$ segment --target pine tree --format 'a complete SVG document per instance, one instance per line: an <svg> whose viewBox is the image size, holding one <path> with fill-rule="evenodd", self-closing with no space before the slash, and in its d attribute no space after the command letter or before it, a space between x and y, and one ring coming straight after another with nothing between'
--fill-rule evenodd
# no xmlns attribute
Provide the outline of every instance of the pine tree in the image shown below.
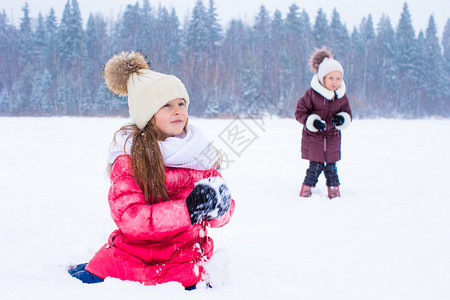
<svg viewBox="0 0 450 300"><path fill-rule="evenodd" d="M71 32L70 25L72 18L72 14L69 0L68 0L65 6L60 24L58 28L57 35L57 46L58 52L60 59L61 69L66 70L70 69L73 61L73 44L71 38L70 32Z"/></svg>
<svg viewBox="0 0 450 300"><path fill-rule="evenodd" d="M375 107L376 105L376 112L384 115L388 115L392 112L394 98L393 97L395 90L395 76L396 72L395 53L395 34L389 18L385 15L383 15L380 20L377 27L377 34L374 43L373 55L375 55L374 59L376 64L373 71L378 78L374 83L373 89L373 93L376 100Z"/></svg>
<svg viewBox="0 0 450 300"><path fill-rule="evenodd" d="M7 89L3 89L0 93L0 115L8 115L8 114L10 111L10 97Z"/></svg>
<svg viewBox="0 0 450 300"><path fill-rule="evenodd" d="M20 76L18 94L18 102L15 108L17 113L24 113L29 114L31 108L30 105L30 99L33 88L34 71L33 60L33 32L31 26L31 20L29 16L29 8L26 2L22 10L24 15L21 19L19 35L19 64Z"/></svg>
<svg viewBox="0 0 450 300"><path fill-rule="evenodd" d="M187 33L186 44L189 50L201 59L203 59L207 49L209 40L210 31L208 27L209 21L207 12L202 0L198 0L194 8L192 13L192 17L189 22Z"/></svg>
<svg viewBox="0 0 450 300"><path fill-rule="evenodd" d="M142 24L142 28L141 31L140 36L142 36L141 48L142 52L147 54L152 53L154 41L155 19L153 14L153 10L150 4L149 0L144 0L142 8L140 12L140 16Z"/></svg>
<svg viewBox="0 0 450 300"><path fill-rule="evenodd" d="M443 89L444 89L442 80L443 76L443 58L441 53L441 49L437 35L437 30L433 15L430 16L425 38L425 69L420 71L424 72L426 80L423 82L426 93L427 103L427 109L430 114L441 114L444 108L443 95Z"/></svg>
<svg viewBox="0 0 450 300"><path fill-rule="evenodd" d="M367 102L369 110L370 108L372 111L375 105L374 92L375 90L374 85L378 78L378 73L377 75L374 71L377 66L376 57L374 52L375 32L371 15L367 16L369 17L363 19L360 26L360 35L361 49L362 75L362 88L360 92L362 96Z"/></svg>
<svg viewBox="0 0 450 300"><path fill-rule="evenodd" d="M53 103L50 97L51 81L51 76L50 72L45 68L42 72L37 72L34 80L35 84L31 96L30 107L31 105L31 110L35 116L47 115L53 111Z"/></svg>
<svg viewBox="0 0 450 300"><path fill-rule="evenodd" d="M106 30L106 23L101 15L97 14L95 16L91 14L89 17L86 28L86 49L87 53L86 60L87 61L86 68L86 85L88 92L88 94L91 99L95 99L99 86L104 63L107 59L109 55L107 45L108 47L108 36Z"/></svg>
<svg viewBox="0 0 450 300"><path fill-rule="evenodd" d="M425 70L427 70L427 44L425 36L423 32L424 31L420 31L416 43L416 49L414 52L414 68L416 69L416 73L414 74L414 78L418 84L416 86L413 93L410 93L411 101L415 106L411 113L416 117L423 117L428 110L429 103L427 103L428 101L427 89L426 85L428 74L425 74Z"/></svg>
<svg viewBox="0 0 450 300"><path fill-rule="evenodd" d="M20 66L22 67L28 64L32 61L34 55L33 42L33 33L31 25L31 19L29 15L29 7L27 2L22 9L23 13L23 17L21 18L20 27L19 47L20 51Z"/></svg>
<svg viewBox="0 0 450 300"><path fill-rule="evenodd" d="M308 63L309 57L313 49L316 42L311 29L309 16L305 10L299 13L299 8L296 4L292 4L289 9L285 22L286 38L286 69L286 78L284 96L286 100L280 107L284 114L291 114L298 100L310 85L312 75L309 70Z"/></svg>
<svg viewBox="0 0 450 300"><path fill-rule="evenodd" d="M270 29L271 19L267 10L264 5L261 5L259 13L256 17L253 31L254 33L253 42L253 52L255 56L257 62L255 67L258 69L259 78L258 76L255 80L259 81L258 87L259 86L264 90L259 90L258 93L263 92L270 95L271 80L270 79L271 63L269 55L270 35L271 30ZM253 101L257 101L254 98Z"/></svg>
<svg viewBox="0 0 450 300"><path fill-rule="evenodd" d="M270 44L268 45L269 51L269 60L273 63L269 66L271 75L270 79L271 85L268 95L268 97L278 104L278 102L283 102L285 95L285 89L287 86L286 81L288 81L285 70L287 57L286 52L285 42L286 33L281 12L276 9L271 23Z"/></svg>
<svg viewBox="0 0 450 300"><path fill-rule="evenodd" d="M450 116L450 19L447 19L443 34L442 41L444 61L444 67L443 80L444 106L445 116Z"/></svg>
<svg viewBox="0 0 450 300"><path fill-rule="evenodd" d="M223 80L221 84L222 90L218 97L223 100L219 102L220 106L219 107L222 113L232 114L241 101L241 83L238 77L241 65L246 53L250 50L251 30L249 26L245 24L240 20L232 20L229 24L221 49L221 63L222 69L220 78Z"/></svg>
<svg viewBox="0 0 450 300"><path fill-rule="evenodd" d="M315 21L315 23L313 29L313 34L315 39L315 43L314 46L317 47L321 47L328 44L329 42L329 31L330 29L326 15L322 8L319 8Z"/></svg>
<svg viewBox="0 0 450 300"><path fill-rule="evenodd" d="M44 71L42 75L41 73L40 83L40 87L42 96L39 102L40 102L41 112L44 115L53 115L55 111L54 105L54 101L52 98L52 77L50 72L48 69L44 69Z"/></svg>
<svg viewBox="0 0 450 300"><path fill-rule="evenodd" d="M11 97L13 86L17 79L20 71L18 62L19 56L19 45L18 47L19 33L15 26L9 24L7 16L5 12L0 12L0 85L0 91L4 97ZM9 111L9 104L8 106L8 113Z"/></svg>
<svg viewBox="0 0 450 300"><path fill-rule="evenodd" d="M209 77L210 60L209 45L209 39L208 16L206 9L202 1L198 0L193 10L191 19L190 19L186 35L186 48L184 60L190 60L187 71L188 83L193 95L198 100L198 104L192 106L192 111L196 114L201 112L208 104L208 95L210 91L207 89Z"/></svg>
<svg viewBox="0 0 450 300"><path fill-rule="evenodd" d="M413 97L411 88L415 83L415 72L414 61L416 45L415 35L408 6L405 2L396 31L396 56L395 60L398 66L396 75L397 81L397 95L394 108L394 112L404 114L409 112L411 109L411 104L410 102Z"/></svg>
<svg viewBox="0 0 450 300"><path fill-rule="evenodd" d="M209 0L209 5L207 13L207 20L208 18L207 24L209 31L209 43L212 47L213 46L211 51L215 54L216 48L218 44L222 39L222 28L219 22L218 18L218 14L217 14L215 5L214 0Z"/></svg>
<svg viewBox="0 0 450 300"><path fill-rule="evenodd" d="M115 51L121 51L125 50L129 51L130 49L137 50L142 50L142 42L140 38L141 31L142 27L142 21L140 13L140 7L138 2L134 5L128 4L126 8L118 25L118 49Z"/></svg>
<svg viewBox="0 0 450 300"><path fill-rule="evenodd" d="M86 52L86 46L85 33L83 27L83 22L81 14L77 0L72 0L71 12L72 12L71 16L70 29L70 35L72 39L73 51L73 57L75 61L74 64L82 64L85 58ZM81 69L80 65L78 70L82 70Z"/></svg>
<svg viewBox="0 0 450 300"><path fill-rule="evenodd" d="M37 25L37 27L34 33L33 37L34 41L33 41L35 49L34 63L36 67L40 70L43 68L45 59L44 57L45 45L47 39L45 27L45 22L43 17L41 13L39 13Z"/></svg>
<svg viewBox="0 0 450 300"><path fill-rule="evenodd" d="M59 110L58 108L57 93L57 81L58 71L60 67L60 58L58 50L58 27L56 18L55 13L53 8L51 8L49 13L46 18L45 23L46 39L44 49L44 64L46 69L50 72L51 76L51 80L50 97L53 101L53 112L58 114Z"/></svg>
<svg viewBox="0 0 450 300"><path fill-rule="evenodd" d="M348 46L350 45L350 39L347 28L343 25L340 18L340 15L336 9L333 10L330 26L330 41L326 44L332 49L334 57L338 60L344 65L346 65L347 59L346 55Z"/></svg>
<svg viewBox="0 0 450 300"><path fill-rule="evenodd" d="M254 115L255 111L254 106L256 105L255 100L257 96L261 90L260 80L259 79L261 70L257 68L257 61L255 57L252 52L248 51L242 61L239 68L238 79L240 83L240 90L241 100L238 105L235 106L233 110L233 114L247 114Z"/></svg>

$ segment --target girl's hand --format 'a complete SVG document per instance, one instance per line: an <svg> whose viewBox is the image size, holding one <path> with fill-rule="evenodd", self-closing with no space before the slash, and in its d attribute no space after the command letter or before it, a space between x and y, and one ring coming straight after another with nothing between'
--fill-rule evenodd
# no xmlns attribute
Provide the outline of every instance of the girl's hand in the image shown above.
<svg viewBox="0 0 450 300"><path fill-rule="evenodd" d="M186 199L187 206L190 216L192 224L198 223L203 220L208 221L219 218L225 214L229 209L231 201L231 196L228 189L224 181L221 177L210 177L199 181L196 183L194 188Z"/></svg>
<svg viewBox="0 0 450 300"><path fill-rule="evenodd" d="M324 131L326 128L326 124L322 121L317 119L315 120L314 121L313 126L319 131Z"/></svg>
<svg viewBox="0 0 450 300"><path fill-rule="evenodd" d="M343 116L339 115L334 115L336 116L332 117L331 121L334 127L335 126L339 126L343 124L345 120Z"/></svg>

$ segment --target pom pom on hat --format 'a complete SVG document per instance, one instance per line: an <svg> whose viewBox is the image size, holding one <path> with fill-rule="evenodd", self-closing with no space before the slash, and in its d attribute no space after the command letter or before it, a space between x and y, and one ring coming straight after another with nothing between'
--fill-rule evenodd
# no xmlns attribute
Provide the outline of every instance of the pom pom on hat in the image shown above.
<svg viewBox="0 0 450 300"><path fill-rule="evenodd" d="M333 58L331 51L325 47L320 48L314 51L310 58L309 63L310 68L313 73L317 73L319 81L323 84L323 78L329 73L335 71L340 71L343 77L344 71L342 65L338 61Z"/></svg>
<svg viewBox="0 0 450 300"><path fill-rule="evenodd" d="M124 52L124 51L116 55L115 55L106 63L103 75L104 77L107 88L117 95L122 96L128 96L128 88L127 84L131 74L139 74L143 70L148 70L149 68L147 62L145 58L141 53L132 51L130 52Z"/></svg>
<svg viewBox="0 0 450 300"><path fill-rule="evenodd" d="M308 63L310 69L314 74L318 73L319 65L323 62L325 58L333 58L331 51L326 48L327 47L323 47L319 49L315 49L313 53L312 53Z"/></svg>
<svg viewBox="0 0 450 300"><path fill-rule="evenodd" d="M189 104L189 96L185 87L181 80L174 76L155 72L149 69L146 58L140 53L132 51L130 52L122 52L114 56L106 63L104 73L105 82L108 88L114 93L121 96L128 96L129 115L140 129L144 129L150 120L158 110L170 101L179 98L186 100L186 108Z"/></svg>

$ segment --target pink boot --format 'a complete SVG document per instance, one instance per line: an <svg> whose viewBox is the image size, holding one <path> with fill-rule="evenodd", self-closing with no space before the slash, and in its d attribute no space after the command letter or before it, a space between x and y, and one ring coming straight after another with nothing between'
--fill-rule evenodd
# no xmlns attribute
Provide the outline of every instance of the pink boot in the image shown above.
<svg viewBox="0 0 450 300"><path fill-rule="evenodd" d="M311 188L313 187L303 184L302 183L302 187L300 193L300 197L310 197L312 195Z"/></svg>
<svg viewBox="0 0 450 300"><path fill-rule="evenodd" d="M328 195L329 199L334 199L332 198L340 197L340 195L339 186L331 186L333 187L328 187Z"/></svg>

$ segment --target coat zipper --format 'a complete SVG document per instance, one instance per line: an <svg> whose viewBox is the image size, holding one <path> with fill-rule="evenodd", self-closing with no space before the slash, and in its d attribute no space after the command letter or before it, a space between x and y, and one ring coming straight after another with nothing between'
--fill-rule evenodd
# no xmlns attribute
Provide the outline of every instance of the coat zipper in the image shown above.
<svg viewBox="0 0 450 300"><path fill-rule="evenodd" d="M325 154L324 154L326 157L326 151L327 147L326 142L326 132L325 134L326 128L324 132L323 131L324 139L324 150ZM324 98L326 97L323 97L324 101L324 105L325 107L327 103L327 99ZM329 112L329 108L327 111ZM325 159L326 161L326 158Z"/></svg>

